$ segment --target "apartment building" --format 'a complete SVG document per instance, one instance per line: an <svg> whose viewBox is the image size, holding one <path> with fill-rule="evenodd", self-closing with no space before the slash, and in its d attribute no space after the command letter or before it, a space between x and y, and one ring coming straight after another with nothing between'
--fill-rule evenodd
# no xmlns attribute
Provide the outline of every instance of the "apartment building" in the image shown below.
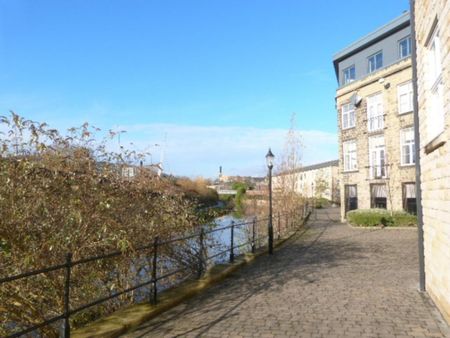
<svg viewBox="0 0 450 338"><path fill-rule="evenodd" d="M425 285L427 291L446 319L450 324L450 141L450 0L421 0L412 2L414 15L416 50L417 98L418 111L417 115L420 152L420 185L422 193L422 200Z"/></svg>
<svg viewBox="0 0 450 338"><path fill-rule="evenodd" d="M416 213L415 178L415 154L411 49L410 13L406 12L390 22L348 46L334 55L333 62L338 83L336 95L336 103L338 118L339 140L339 162L341 201L341 217L343 221L347 212L354 209L385 208L395 210L405 210L412 213Z"/></svg>
<svg viewBox="0 0 450 338"><path fill-rule="evenodd" d="M321 198L325 198L330 201L338 203L340 202L339 182L338 172L339 160L333 160L303 167L289 172L277 173L273 178L273 188L275 192L285 189L292 190L306 198L316 197Z"/></svg>

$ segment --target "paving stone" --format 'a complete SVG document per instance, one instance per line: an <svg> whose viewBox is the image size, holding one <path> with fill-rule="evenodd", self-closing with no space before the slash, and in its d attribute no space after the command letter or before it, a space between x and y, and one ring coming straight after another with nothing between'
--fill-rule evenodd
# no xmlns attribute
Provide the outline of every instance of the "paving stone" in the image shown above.
<svg viewBox="0 0 450 338"><path fill-rule="evenodd" d="M340 211L336 208L319 210L311 219L306 233L291 240L271 256L263 256L221 284L143 324L136 331L122 336L127 338L150 337L382 337L448 337L448 329L427 296L418 292L417 232L413 230L393 229L354 229L338 222Z"/></svg>

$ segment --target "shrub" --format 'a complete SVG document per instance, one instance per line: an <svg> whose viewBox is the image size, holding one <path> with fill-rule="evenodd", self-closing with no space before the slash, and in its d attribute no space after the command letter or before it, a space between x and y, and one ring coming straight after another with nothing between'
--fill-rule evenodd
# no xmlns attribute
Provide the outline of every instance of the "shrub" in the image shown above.
<svg viewBox="0 0 450 338"><path fill-rule="evenodd" d="M328 207L332 204L331 203L328 199L321 197L320 198L316 198L315 203L315 207L316 209L320 209Z"/></svg>
<svg viewBox="0 0 450 338"><path fill-rule="evenodd" d="M388 210L384 209L357 209L359 210L354 210L347 213L347 218L349 223L353 225L360 226L380 226L380 225L393 227L398 226L417 226L417 219L415 215L412 215L402 211L394 211L392 215Z"/></svg>
<svg viewBox="0 0 450 338"><path fill-rule="evenodd" d="M77 266L72 271L71 307L75 307L101 297L124 289L147 277L149 251L138 257L133 252L136 247L150 244L156 234L163 240L190 230L198 221L197 206L169 181L159 178L150 170L138 164L144 158L139 154L122 149L118 152L107 151L107 147L114 133L107 134L106 139L97 141L94 137L97 130L85 124L80 128L72 128L64 135L44 124L30 121L12 113L10 117L0 117L0 278L63 263L66 252L72 252L74 261L120 249L125 254L118 257ZM63 276L61 270L11 283L0 284L0 336L7 336L11 328L28 327L54 315L62 309ZM125 294L119 298L79 313L71 318L74 327L133 301L134 294ZM46 337L58 337L58 330L53 327L43 327L40 334ZM126 176L129 168L135 174Z"/></svg>

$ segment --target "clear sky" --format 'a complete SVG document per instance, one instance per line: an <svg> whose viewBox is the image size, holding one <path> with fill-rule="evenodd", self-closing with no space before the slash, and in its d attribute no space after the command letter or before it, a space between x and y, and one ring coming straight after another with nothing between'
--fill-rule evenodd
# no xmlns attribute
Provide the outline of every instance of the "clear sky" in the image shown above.
<svg viewBox="0 0 450 338"><path fill-rule="evenodd" d="M165 167L168 172L179 175L215 177L220 164L226 174L264 175L264 156L270 145L276 155L281 153L291 114L297 113L297 123L305 144L303 163L308 164L337 158L337 132L334 96L337 85L332 64L333 54L359 38L396 17L409 8L408 0L349 0L345 1L317 0L313 1L299 0L70 0L0 0L0 116L12 110L27 118L46 122L55 127L64 129L87 121L103 129L124 129L128 131L122 138L123 143L134 142L138 150L151 150L154 163L159 160L161 147L151 146L167 141L164 152Z"/></svg>

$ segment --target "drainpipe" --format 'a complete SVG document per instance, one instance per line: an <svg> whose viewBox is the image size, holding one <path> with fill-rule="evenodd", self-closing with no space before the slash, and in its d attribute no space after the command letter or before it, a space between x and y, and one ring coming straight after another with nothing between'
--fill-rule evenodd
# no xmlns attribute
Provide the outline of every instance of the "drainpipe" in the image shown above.
<svg viewBox="0 0 450 338"><path fill-rule="evenodd" d="M415 4L415 0L410 0L410 22L411 26L412 60L412 69L413 99L414 121L415 150L416 160L415 166L416 172L416 198L417 210L418 232L419 269L419 291L424 292L426 291L425 280L424 243L423 216L422 201L421 178L420 153L420 146L421 144L420 139L419 126L418 103L417 67L416 35L415 26L415 14L414 10Z"/></svg>

